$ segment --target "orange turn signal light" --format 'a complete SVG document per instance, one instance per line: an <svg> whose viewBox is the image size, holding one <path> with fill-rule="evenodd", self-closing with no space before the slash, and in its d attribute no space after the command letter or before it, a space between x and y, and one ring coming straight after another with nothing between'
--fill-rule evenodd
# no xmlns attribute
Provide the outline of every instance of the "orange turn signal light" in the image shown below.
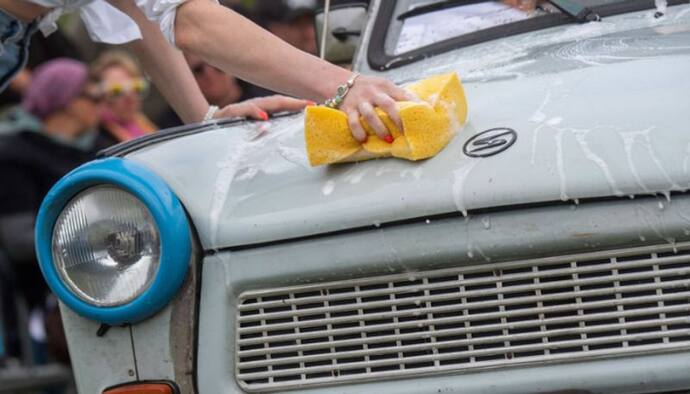
<svg viewBox="0 0 690 394"><path fill-rule="evenodd" d="M144 384L133 384L109 389L103 392L103 394L174 394L173 389L168 384L160 383L146 383Z"/></svg>

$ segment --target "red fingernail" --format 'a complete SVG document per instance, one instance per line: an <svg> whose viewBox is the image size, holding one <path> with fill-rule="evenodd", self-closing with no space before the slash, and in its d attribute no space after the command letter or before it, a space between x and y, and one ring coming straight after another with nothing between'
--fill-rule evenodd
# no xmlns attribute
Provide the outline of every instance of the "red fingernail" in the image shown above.
<svg viewBox="0 0 690 394"><path fill-rule="evenodd" d="M394 139L391 134L387 135L384 139L387 143L392 144L394 140Z"/></svg>
<svg viewBox="0 0 690 394"><path fill-rule="evenodd" d="M259 116L262 120L267 121L269 117L267 112L263 111L260 111L259 114Z"/></svg>

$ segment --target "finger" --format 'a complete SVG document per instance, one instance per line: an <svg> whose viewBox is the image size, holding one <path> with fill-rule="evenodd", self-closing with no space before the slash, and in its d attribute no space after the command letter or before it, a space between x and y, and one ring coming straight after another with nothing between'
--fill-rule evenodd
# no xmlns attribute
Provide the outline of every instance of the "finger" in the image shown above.
<svg viewBox="0 0 690 394"><path fill-rule="evenodd" d="M531 11L535 9L536 7L536 0L521 0L519 5L518 8L524 11Z"/></svg>
<svg viewBox="0 0 690 394"><path fill-rule="evenodd" d="M385 93L387 93L390 97L396 101L419 101L418 97L405 89L401 88L390 82L388 82L384 88Z"/></svg>
<svg viewBox="0 0 690 394"><path fill-rule="evenodd" d="M242 103L241 116L258 120L264 120L264 121L268 120L268 113L261 108L257 105L252 102L245 102L247 103Z"/></svg>
<svg viewBox="0 0 690 394"><path fill-rule="evenodd" d="M367 102L362 102L358 107L361 114L369 125L376 133L379 138L390 143L392 138L386 127L376 113L372 105Z"/></svg>
<svg viewBox="0 0 690 394"><path fill-rule="evenodd" d="M237 117L236 113L233 110L233 109L228 106L227 106L217 111L213 118L216 119L220 119Z"/></svg>
<svg viewBox="0 0 690 394"><path fill-rule="evenodd" d="M215 119L228 118L242 118L246 116L243 113L245 104L236 103L234 104L230 104L224 107L218 111L214 117Z"/></svg>
<svg viewBox="0 0 690 394"><path fill-rule="evenodd" d="M285 111L299 111L308 105L313 104L313 102L306 100L298 99L290 97L278 95L260 98L252 100L253 103L266 111L270 113Z"/></svg>
<svg viewBox="0 0 690 394"><path fill-rule="evenodd" d="M361 143L367 142L367 134L360 123L359 118L359 114L356 110L352 110L347 113L348 115L348 124L351 130L352 134L355 139Z"/></svg>
<svg viewBox="0 0 690 394"><path fill-rule="evenodd" d="M374 100L374 104L383 110L390 118L399 130L402 131L403 127L402 121L399 114L398 109L394 100L388 96L384 94L378 94Z"/></svg>
<svg viewBox="0 0 690 394"><path fill-rule="evenodd" d="M232 118L236 117L245 118L251 118L261 120L268 120L268 114L250 101L239 102L241 103L230 104L218 111L214 117L215 119L224 118Z"/></svg>

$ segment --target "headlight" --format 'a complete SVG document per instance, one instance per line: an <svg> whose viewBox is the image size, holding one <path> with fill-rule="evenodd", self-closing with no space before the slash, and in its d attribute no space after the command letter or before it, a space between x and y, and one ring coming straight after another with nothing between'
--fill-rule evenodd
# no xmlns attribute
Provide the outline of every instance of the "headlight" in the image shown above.
<svg viewBox="0 0 690 394"><path fill-rule="evenodd" d="M110 186L96 186L83 191L73 198L58 217L53 231L52 250L53 261L61 278L78 297L94 305L103 306L113 306L125 304L137 297L150 286L159 268L160 244L158 229L148 208L131 194L118 188Z"/></svg>
<svg viewBox="0 0 690 394"><path fill-rule="evenodd" d="M41 270L50 288L63 303L82 316L111 325L137 322L150 316L165 306L174 296L184 281L191 256L191 231L184 209L176 196L162 179L142 165L120 158L110 158L85 164L61 179L50 191L43 202L36 221L36 247Z"/></svg>

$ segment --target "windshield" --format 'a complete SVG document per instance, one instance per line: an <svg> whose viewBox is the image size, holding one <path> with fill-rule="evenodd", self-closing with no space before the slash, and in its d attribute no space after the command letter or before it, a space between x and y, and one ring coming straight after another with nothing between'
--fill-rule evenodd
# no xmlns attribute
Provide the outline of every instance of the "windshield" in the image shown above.
<svg viewBox="0 0 690 394"><path fill-rule="evenodd" d="M517 1L513 4L501 1L487 1L475 4L461 5L414 15L411 11L422 8L418 6L419 2L425 5L429 2L417 1L412 1L407 5L408 11L402 12L403 17L407 12L411 15L403 20L393 46L393 53L397 55L430 45L451 38L489 28L537 17L547 12L542 8L525 1L526 6L520 7L523 3Z"/></svg>
<svg viewBox="0 0 690 394"><path fill-rule="evenodd" d="M411 0L389 1L382 1L370 44L369 61L372 68L382 70L411 62L427 56L464 46L472 45L486 41L569 23L592 21L610 15L656 7L661 12L665 11L666 6L678 2L673 0L666 1L612 0L500 0L492 1L470 0Z"/></svg>

